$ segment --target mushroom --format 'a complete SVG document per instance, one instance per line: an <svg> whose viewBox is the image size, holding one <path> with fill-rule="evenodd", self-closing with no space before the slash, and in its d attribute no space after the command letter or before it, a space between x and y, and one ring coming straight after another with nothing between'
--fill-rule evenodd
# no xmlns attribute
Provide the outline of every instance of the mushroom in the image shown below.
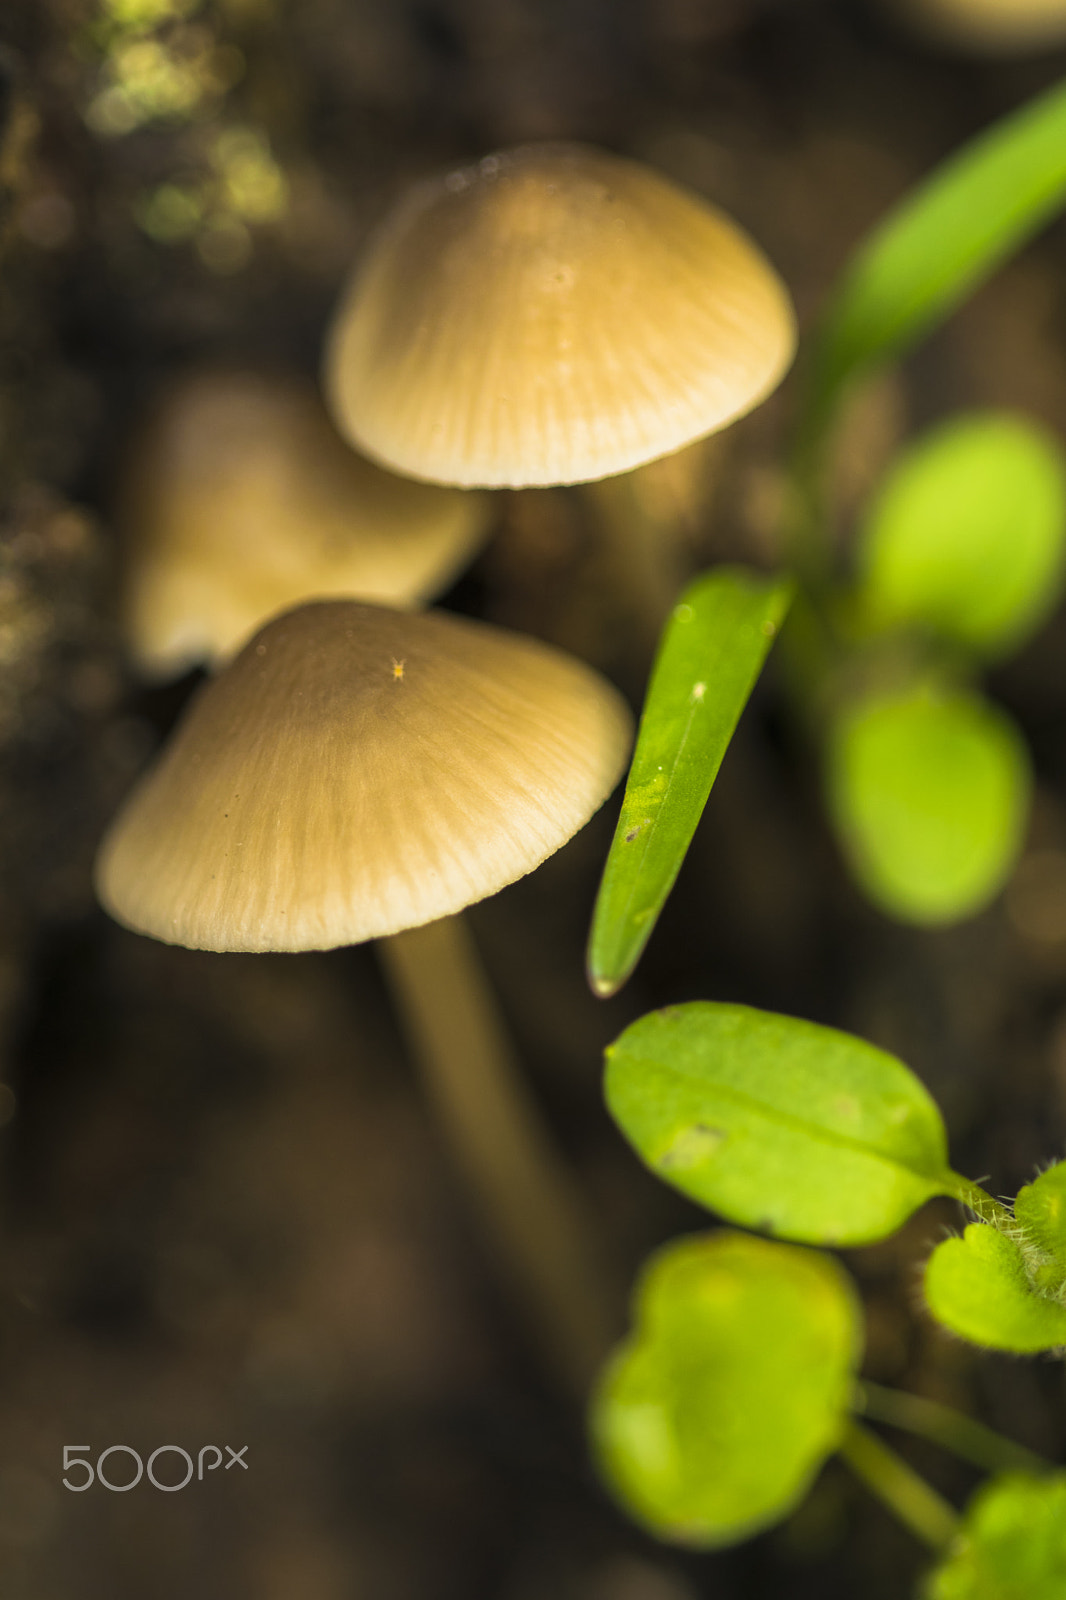
<svg viewBox="0 0 1066 1600"><path fill-rule="evenodd" d="M1066 0L881 0L915 28L934 42L957 47L977 55L1016 55L1053 48L1066 40Z"/></svg>
<svg viewBox="0 0 1066 1600"><path fill-rule="evenodd" d="M443 613L409 614L347 600L306 604L273 620L195 697L168 747L134 790L103 842L95 871L99 898L118 922L165 941L209 950L297 951L383 938L390 980L409 1006L411 1032L458 1150L525 1293L572 1381L585 1381L609 1340L608 1314L592 1276L579 1208L508 1058L501 1031L456 912L529 872L580 828L616 784L628 752L632 722L620 696L591 669L536 641Z"/></svg>
<svg viewBox="0 0 1066 1600"><path fill-rule="evenodd" d="M516 487L581 482L623 473L721 428L757 405L778 383L793 355L796 328L786 289L751 239L723 213L642 165L580 144L523 145L421 185L388 217L351 282L329 336L325 386L338 427L356 446L398 472L443 484Z"/></svg>
<svg viewBox="0 0 1066 1600"><path fill-rule="evenodd" d="M388 217L353 277L331 328L325 364L325 389L337 426L359 449L401 473L443 484L515 488L613 480L590 491L593 517L607 534L632 607L645 632L654 636L675 594L672 555L623 474L713 433L752 409L776 387L793 356L796 325L786 288L752 240L720 210L637 162L578 144L546 143L506 150L417 187Z"/></svg>
<svg viewBox="0 0 1066 1600"><path fill-rule="evenodd" d="M131 446L117 513L126 548L124 618L130 653L146 677L172 676L199 662L224 660L268 617L304 599L340 594L401 606L420 604L443 590L475 552L488 530L489 504L484 496L420 484L387 472L351 450L337 435L312 385L299 378L239 370L203 370L185 374L168 389Z"/></svg>

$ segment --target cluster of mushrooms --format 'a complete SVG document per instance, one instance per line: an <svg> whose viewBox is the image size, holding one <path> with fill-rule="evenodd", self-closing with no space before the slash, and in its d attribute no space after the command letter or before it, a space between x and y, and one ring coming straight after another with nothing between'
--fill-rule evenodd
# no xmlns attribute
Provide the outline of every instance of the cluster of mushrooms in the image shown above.
<svg viewBox="0 0 1066 1600"><path fill-rule="evenodd" d="M719 429L754 406L776 386L794 353L794 320L786 291L757 248L726 216L641 165L582 146L546 143L503 152L415 188L384 223L352 278L329 336L324 386L333 422L301 382L225 372L190 377L149 423L121 509L129 553L127 612L130 652L142 673L159 676L207 659L217 669L109 829L96 864L99 899L121 924L168 942L214 951L301 951L377 939L430 1085L513 1279L567 1378L584 1384L613 1334L579 1203L516 1074L459 912L532 870L586 823L619 780L631 742L631 715L618 693L591 668L535 640L419 605L447 586L488 535L491 488L571 484L623 473Z"/></svg>

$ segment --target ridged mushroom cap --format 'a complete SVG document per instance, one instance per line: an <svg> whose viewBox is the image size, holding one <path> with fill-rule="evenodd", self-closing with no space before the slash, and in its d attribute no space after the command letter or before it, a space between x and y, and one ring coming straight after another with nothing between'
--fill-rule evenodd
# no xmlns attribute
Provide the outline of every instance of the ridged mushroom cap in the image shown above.
<svg viewBox="0 0 1066 1600"><path fill-rule="evenodd" d="M587 481L623 472L710 433L751 409L775 387L792 359L796 330L787 291L756 245L724 214L640 164L577 144L520 146L418 187L387 220L358 269L332 327L325 382L338 426L359 448L398 471L439 483L514 487Z"/></svg>
<svg viewBox="0 0 1066 1600"><path fill-rule="evenodd" d="M441 592L474 554L488 530L490 507L487 497L398 478L354 452L337 434L313 386L303 380L244 371L205 371L184 376L169 389L130 448L118 512L126 553L124 616L130 654L144 676L176 675L197 662L225 660L266 618L305 599L339 594L400 606L419 604Z"/></svg>
<svg viewBox="0 0 1066 1600"><path fill-rule="evenodd" d="M330 948L418 926L459 910L529 872L580 828L608 795L620 774L631 740L631 718L620 696L594 670L534 640L443 613L410 614L344 600L305 605L270 622L194 700L171 741L130 797L102 844L95 876L100 900L116 919L139 932L194 948L255 951Z"/></svg>
<svg viewBox="0 0 1066 1600"><path fill-rule="evenodd" d="M982 55L1019 54L1053 47L1066 39L1066 0L884 0L919 31L934 41Z"/></svg>

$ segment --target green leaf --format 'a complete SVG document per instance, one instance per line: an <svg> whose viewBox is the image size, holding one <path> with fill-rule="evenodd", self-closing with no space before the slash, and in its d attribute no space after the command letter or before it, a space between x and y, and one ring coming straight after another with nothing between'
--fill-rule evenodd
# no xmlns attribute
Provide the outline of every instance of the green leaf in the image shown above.
<svg viewBox="0 0 1066 1600"><path fill-rule="evenodd" d="M913 685L900 690L876 693L847 706L830 724L826 750L826 784L829 809L853 873L870 899L882 910L902 920L922 924L948 923L975 913L994 897L1008 876L1021 845L1028 812L1032 776L1022 736L1010 718L976 693Z"/></svg>
<svg viewBox="0 0 1066 1600"><path fill-rule="evenodd" d="M789 1513L843 1435L861 1341L859 1314L848 1277L830 1257L727 1232L673 1242L652 1259L639 1284L635 1304L636 1330L609 1362L592 1402L590 1420L594 1451L607 1482L633 1516L661 1537L707 1548L737 1542Z"/></svg>
<svg viewBox="0 0 1066 1600"><path fill-rule="evenodd" d="M1033 1289L1020 1248L1008 1235L982 1223L968 1225L962 1238L950 1238L936 1247L927 1263L924 1280L924 1294L932 1315L952 1332L975 1344L999 1350L1029 1353L1066 1346L1066 1308Z"/></svg>
<svg viewBox="0 0 1066 1600"><path fill-rule="evenodd" d="M1066 1593L1066 1474L1056 1473L1041 1478L1018 1474L1003 1475L981 1486L968 1506L961 1538L950 1554L930 1575L923 1590L923 1600L1061 1600Z"/></svg>
<svg viewBox="0 0 1066 1600"><path fill-rule="evenodd" d="M1057 1293L1066 1287L1066 1161L1052 1167L1031 1184L1020 1189L1014 1205L1015 1219L1020 1231L1019 1242L1025 1253L1030 1278L1036 1288L1049 1293Z"/></svg>
<svg viewBox="0 0 1066 1600"><path fill-rule="evenodd" d="M736 1005L696 1002L649 1014L630 1026L607 1051L606 1098L611 1113L646 1164L668 1183L735 1223L807 1243L866 1244L889 1235L932 1195L958 1192L958 1181L947 1167L946 1135L938 1109L918 1079L897 1059L861 1040L829 1028Z"/></svg>
<svg viewBox="0 0 1066 1600"><path fill-rule="evenodd" d="M685 591L666 625L651 679L619 819L597 898L588 952L589 980L596 994L606 997L618 990L635 967L680 868L730 740L791 599L791 584L736 568L720 568L695 580Z"/></svg>
<svg viewBox="0 0 1066 1600"><path fill-rule="evenodd" d="M997 655L1020 643L1048 615L1061 591L1066 540L1066 458L1056 440L1045 430L1017 415L986 413L954 418L932 432L898 459L884 483L861 531L857 553L862 582L858 602L874 627L921 624L981 654Z"/></svg>
<svg viewBox="0 0 1066 1600"><path fill-rule="evenodd" d="M827 417L846 382L864 369L897 355L925 335L1060 210L1066 197L1066 83L1059 83L968 143L906 197L861 244L844 273L823 322L815 355L813 413L818 420Z"/></svg>

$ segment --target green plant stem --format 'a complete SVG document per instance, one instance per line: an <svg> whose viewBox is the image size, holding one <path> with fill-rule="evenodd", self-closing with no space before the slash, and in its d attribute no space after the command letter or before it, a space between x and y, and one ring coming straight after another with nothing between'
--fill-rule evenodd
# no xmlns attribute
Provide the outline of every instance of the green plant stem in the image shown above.
<svg viewBox="0 0 1066 1600"><path fill-rule="evenodd" d="M977 1183L953 1173L952 1195L969 1209L981 1221L1003 1230L1014 1228L1013 1214L1007 1206L992 1197Z"/></svg>
<svg viewBox="0 0 1066 1600"><path fill-rule="evenodd" d="M1050 1464L1040 1456L951 1407L908 1393L863 1380L857 1386L856 1409L868 1416L905 1431L920 1435L979 1467L992 1472L1019 1470L1039 1474L1050 1470Z"/></svg>
<svg viewBox="0 0 1066 1600"><path fill-rule="evenodd" d="M828 423L822 426L808 417L803 420L799 439L792 453L789 500L785 523L783 543L785 560L811 604L818 609L831 584L833 559L825 481L827 473Z"/></svg>
<svg viewBox="0 0 1066 1600"><path fill-rule="evenodd" d="M583 1396L618 1332L616 1308L605 1286L585 1206L526 1087L464 918L454 916L380 940L378 949L416 1061L459 1170L478 1206L479 1220L550 1363L567 1387Z"/></svg>
<svg viewBox="0 0 1066 1600"><path fill-rule="evenodd" d="M877 1436L857 1423L851 1423L839 1447L840 1453L854 1472L866 1485L918 1539L936 1551L944 1549L957 1534L961 1526L959 1517L949 1503L926 1483L909 1465Z"/></svg>

